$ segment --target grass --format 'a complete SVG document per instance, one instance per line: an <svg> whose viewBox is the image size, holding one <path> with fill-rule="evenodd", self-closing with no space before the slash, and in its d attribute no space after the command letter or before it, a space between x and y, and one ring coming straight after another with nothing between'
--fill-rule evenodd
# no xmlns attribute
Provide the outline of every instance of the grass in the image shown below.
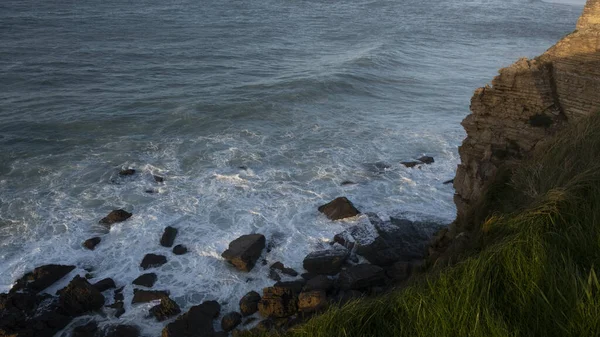
<svg viewBox="0 0 600 337"><path fill-rule="evenodd" d="M380 297L354 301L341 308L333 308L285 334L285 336L327 337L344 336L424 336L490 337L527 336L600 336L600 284L598 272L600 264L600 115L594 115L566 130L529 160L502 177L487 194L487 218L476 226L478 245L476 252L453 266L425 276L408 287Z"/></svg>

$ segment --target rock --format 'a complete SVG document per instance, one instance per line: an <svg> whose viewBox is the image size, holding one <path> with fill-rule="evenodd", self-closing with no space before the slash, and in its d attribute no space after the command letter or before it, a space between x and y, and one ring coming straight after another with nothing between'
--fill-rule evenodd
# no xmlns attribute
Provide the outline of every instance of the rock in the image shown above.
<svg viewBox="0 0 600 337"><path fill-rule="evenodd" d="M86 248L90 250L94 250L97 245L101 242L101 238L99 237L92 237L94 238L87 239L82 245Z"/></svg>
<svg viewBox="0 0 600 337"><path fill-rule="evenodd" d="M72 320L58 305L58 301L54 298L48 295L38 295L32 292L22 293L18 293L0 294L0 336L37 337L52 337Z"/></svg>
<svg viewBox="0 0 600 337"><path fill-rule="evenodd" d="M352 289L357 290L366 289L372 287L385 285L386 281L385 271L380 267L369 264L362 264L353 266L341 272L338 279L338 283L341 289L348 290Z"/></svg>
<svg viewBox="0 0 600 337"><path fill-rule="evenodd" d="M136 170L132 169L123 169L125 170L121 170L119 173L120 176L130 176L135 174L136 172Z"/></svg>
<svg viewBox="0 0 600 337"><path fill-rule="evenodd" d="M128 219L132 216L132 213L130 213L122 209L117 209L119 210L114 210L112 211L105 217L99 221L100 224L107 225L109 226L115 223L122 222Z"/></svg>
<svg viewBox="0 0 600 337"><path fill-rule="evenodd" d="M45 289L59 280L71 272L76 266L48 264L36 268L31 272L29 272L16 281L10 291L12 293L19 291L37 293Z"/></svg>
<svg viewBox="0 0 600 337"><path fill-rule="evenodd" d="M177 234L177 229L170 226L167 226L165 229L163 234L160 240L160 245L166 247L172 247L176 236Z"/></svg>
<svg viewBox="0 0 600 337"><path fill-rule="evenodd" d="M81 326L78 326L73 329L71 337L95 337L99 329L98 330L98 325L96 321L91 321L86 324Z"/></svg>
<svg viewBox="0 0 600 337"><path fill-rule="evenodd" d="M176 255L182 255L188 252L188 250L186 246L179 244L180 245L176 245L173 249L173 253Z"/></svg>
<svg viewBox="0 0 600 337"><path fill-rule="evenodd" d="M419 160L419 161L425 164L430 164L434 163L434 158L430 156L423 156L417 159Z"/></svg>
<svg viewBox="0 0 600 337"><path fill-rule="evenodd" d="M146 188L145 193L151 194L158 193L158 190L152 189L147 189Z"/></svg>
<svg viewBox="0 0 600 337"><path fill-rule="evenodd" d="M236 328L241 322L242 320L242 316L240 313L236 312L230 312L223 317L221 321L221 326L224 331L229 332Z"/></svg>
<svg viewBox="0 0 600 337"><path fill-rule="evenodd" d="M95 287L100 293L109 289L116 288L115 282L110 278L106 278L102 280L97 282L98 283L93 284L94 289Z"/></svg>
<svg viewBox="0 0 600 337"><path fill-rule="evenodd" d="M146 287L150 288L154 285L157 279L157 275L154 273L147 273L140 276L134 280L133 279L132 284Z"/></svg>
<svg viewBox="0 0 600 337"><path fill-rule="evenodd" d="M152 254L146 254L143 259L140 265L144 270L151 268L158 267L166 263L167 261L166 257L162 255Z"/></svg>
<svg viewBox="0 0 600 337"><path fill-rule="evenodd" d="M258 304L261 299L260 294L254 291L250 291L250 292L243 296L239 301L240 311L243 316L248 316L253 314L258 311Z"/></svg>
<svg viewBox="0 0 600 337"><path fill-rule="evenodd" d="M410 275L411 264L408 262L401 261L395 263L389 267L388 266L385 270L386 275L392 280L396 282L400 282L406 280Z"/></svg>
<svg viewBox="0 0 600 337"><path fill-rule="evenodd" d="M443 184L452 184L454 183L454 179L449 179L451 180L444 181Z"/></svg>
<svg viewBox="0 0 600 337"><path fill-rule="evenodd" d="M404 161L406 162L401 162L401 164L408 168L412 168L419 165L423 164L422 162L418 161Z"/></svg>
<svg viewBox="0 0 600 337"><path fill-rule="evenodd" d="M118 326L113 326L108 328L106 332L105 337L138 337L139 335L139 330L137 327L130 325L116 325Z"/></svg>
<svg viewBox="0 0 600 337"><path fill-rule="evenodd" d="M162 297L160 304L153 307L149 310L151 316L153 316L159 321L163 321L180 313L181 313L180 306L179 308L178 304L168 297Z"/></svg>
<svg viewBox="0 0 600 337"><path fill-rule="evenodd" d="M263 317L276 318L288 317L294 315L297 311L297 304L298 300L297 295L294 291L288 288L275 286L275 287L263 288L263 296L257 305L260 313Z"/></svg>
<svg viewBox="0 0 600 337"><path fill-rule="evenodd" d="M303 267L310 273L318 274L335 275L341 270L341 267L348 255L348 250L344 249L334 249L330 250L326 250L313 252L307 255L303 261Z"/></svg>
<svg viewBox="0 0 600 337"><path fill-rule="evenodd" d="M298 274L295 270L291 268L287 268L280 262L274 262L270 267L271 270L277 270L286 275L294 277L298 276Z"/></svg>
<svg viewBox="0 0 600 337"><path fill-rule="evenodd" d="M297 279L299 280L289 281L280 281L275 284L274 287L279 287L288 289L292 290L296 294L300 293L306 284L306 281L303 279Z"/></svg>
<svg viewBox="0 0 600 337"><path fill-rule="evenodd" d="M132 304L141 303L151 302L152 301L159 300L165 297L168 297L169 293L168 291L153 291L138 289L133 289L134 295L132 300Z"/></svg>
<svg viewBox="0 0 600 337"><path fill-rule="evenodd" d="M104 305L105 299L103 295L84 278L77 275L68 285L68 286L60 291L59 302L62 309L71 316L76 316L100 309Z"/></svg>
<svg viewBox="0 0 600 337"><path fill-rule="evenodd" d="M341 184L341 186L354 185L357 183L352 181L346 180L345 182L344 180Z"/></svg>
<svg viewBox="0 0 600 337"><path fill-rule="evenodd" d="M309 280L319 275L314 273L310 273L306 272L308 273L302 273L301 276L303 279L308 281Z"/></svg>
<svg viewBox="0 0 600 337"><path fill-rule="evenodd" d="M175 321L168 324L162 331L162 337L213 337L214 333L213 320L220 315L220 305L214 301L208 301L199 305L191 307L189 311L178 317Z"/></svg>
<svg viewBox="0 0 600 337"><path fill-rule="evenodd" d="M363 297L363 293L359 291L355 290L343 290L339 292L339 294L335 297L334 301L342 305L350 301Z"/></svg>
<svg viewBox="0 0 600 337"><path fill-rule="evenodd" d="M304 291L312 291L321 290L327 292L331 290L333 288L334 282L326 276L324 275L318 275L308 281L304 287Z"/></svg>
<svg viewBox="0 0 600 337"><path fill-rule="evenodd" d="M125 313L124 304L122 300L118 301L114 302L113 304L106 306L113 309L115 309L114 316L118 318L121 316Z"/></svg>
<svg viewBox="0 0 600 337"><path fill-rule="evenodd" d="M333 220L337 220L356 216L356 215L360 214L360 211L356 209L352 203L345 197L339 197L328 203L318 207L318 210L326 215L329 219Z"/></svg>
<svg viewBox="0 0 600 337"><path fill-rule="evenodd" d="M276 270L272 269L270 269L269 272L269 278L272 280L277 281L281 281L281 277L277 272Z"/></svg>
<svg viewBox="0 0 600 337"><path fill-rule="evenodd" d="M261 254L263 249L265 248L265 239L264 235L258 234L251 234L249 235L244 235L231 242L228 249L222 254L222 257L241 271L249 272L254 266Z"/></svg>
<svg viewBox="0 0 600 337"><path fill-rule="evenodd" d="M153 175L154 180L158 183L163 183L165 179L164 178L164 177L156 175Z"/></svg>
<svg viewBox="0 0 600 337"><path fill-rule="evenodd" d="M376 162L374 163L370 163L364 164L364 166L368 171L373 173L380 174L385 173L385 171L391 168L391 165L387 163L383 162Z"/></svg>
<svg viewBox="0 0 600 337"><path fill-rule="evenodd" d="M325 291L319 290L313 291L303 292L299 294L298 301L298 307L299 311L307 313L311 312L315 312L320 310L324 308L327 304L327 297Z"/></svg>

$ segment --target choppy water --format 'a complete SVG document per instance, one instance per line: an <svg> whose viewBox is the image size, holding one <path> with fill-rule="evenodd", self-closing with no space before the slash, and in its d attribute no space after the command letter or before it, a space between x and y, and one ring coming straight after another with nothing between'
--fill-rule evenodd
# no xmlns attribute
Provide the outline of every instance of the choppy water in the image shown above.
<svg viewBox="0 0 600 337"><path fill-rule="evenodd" d="M362 211L373 211L384 217L406 212L413 218L432 216L441 221L451 222L455 213L452 187L441 183L453 177L458 160L457 147L465 136L459 123L466 115L473 90L491 80L499 67L508 65L521 56L536 56L573 29L582 6L517 0L395 0L293 0L172 0L112 1L88 0L2 0L0 10L0 291L6 291L21 273L43 263L70 263L94 268L95 281L110 276L125 288L127 311L120 319L108 317L109 322L136 322L148 335L157 335L163 325L144 318L150 305L130 306L132 280L141 273L139 263L146 252L167 254L169 262L157 270L159 277L154 289L169 289L184 310L206 299L217 299L230 311L243 293L268 285L266 267L259 266L247 275L234 271L219 256L231 240L244 233L260 232L280 243L267 257L300 270L303 257L354 221L331 223L318 214L315 207L339 195L347 195ZM177 242L189 246L191 253L175 257L157 244L163 229L167 224L179 228ZM114 208L131 210L135 217L106 233L96 222ZM435 163L420 170L405 168L398 163L424 154L435 156ZM82 248L81 241L102 233L102 242L93 253ZM133 167L141 173L132 178L119 178L119 168ZM385 161L391 168L375 173L368 164ZM155 184L150 174L164 175L165 184ZM357 185L340 186L344 180L353 180ZM155 188L159 193L144 193Z"/></svg>

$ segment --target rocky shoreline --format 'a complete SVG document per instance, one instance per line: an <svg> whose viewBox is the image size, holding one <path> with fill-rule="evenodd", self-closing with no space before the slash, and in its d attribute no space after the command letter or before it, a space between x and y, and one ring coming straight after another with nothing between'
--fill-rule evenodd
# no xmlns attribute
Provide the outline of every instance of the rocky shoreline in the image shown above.
<svg viewBox="0 0 600 337"><path fill-rule="evenodd" d="M332 221L363 216L368 222L350 227L333 237L327 249L312 252L304 258L301 273L279 261L270 264L267 277L275 282L271 287L250 291L239 300L239 311L222 313L220 303L209 301L193 306L183 313L178 304L170 298L168 290L152 290L159 276L150 270L166 263L169 257L165 255L146 254L140 263L141 275L132 281L133 289L132 303L155 303L148 311L147 318L161 322L173 319L162 330L162 337L207 336L239 336L248 331L279 329L284 330L300 323L333 305L340 305L354 298L380 294L405 282L411 275L421 270L429 239L443 225L392 218L386 222L373 213L362 213L344 196L316 208ZM81 316L99 317L110 315L118 318L125 313L124 297L124 284L109 278L91 284L88 280L92 275L75 275L66 287L57 291L55 295L44 293L45 289L72 274L77 267L70 265L47 264L36 268L19 278L8 293L0 295L0 337L53 336L62 330L64 336L83 337L141 336L139 328L133 325L102 325L93 317L81 324L71 322ZM264 234L250 233L233 240L222 254L223 259L242 274L251 271L257 263L268 265L265 255L276 243L268 242ZM158 242L162 247L172 248L173 255L187 254L187 248L181 244L175 245L178 229L167 226ZM98 223L109 228L126 221L134 215L120 208L111 212ZM102 237L92 237L81 244L85 249L94 250L102 241ZM135 169L126 169L119 172L121 176L136 175ZM431 164L434 158L424 157L419 159L419 164ZM164 183L164 177L154 177L157 184ZM63 330L68 326L74 326L68 331Z"/></svg>

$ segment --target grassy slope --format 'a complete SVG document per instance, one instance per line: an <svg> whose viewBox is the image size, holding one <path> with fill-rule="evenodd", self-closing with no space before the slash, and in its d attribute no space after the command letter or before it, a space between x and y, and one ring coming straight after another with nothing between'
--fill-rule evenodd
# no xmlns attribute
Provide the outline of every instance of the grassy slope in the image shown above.
<svg viewBox="0 0 600 337"><path fill-rule="evenodd" d="M493 191L488 192L488 208L492 209L491 214L479 228L478 242L480 249L458 264L431 275L409 287L378 298L355 301L340 309L333 309L288 333L289 336L411 336L600 336L600 277L595 271L600 267L600 114L571 127L534 158L516 169L507 183L497 183Z"/></svg>

